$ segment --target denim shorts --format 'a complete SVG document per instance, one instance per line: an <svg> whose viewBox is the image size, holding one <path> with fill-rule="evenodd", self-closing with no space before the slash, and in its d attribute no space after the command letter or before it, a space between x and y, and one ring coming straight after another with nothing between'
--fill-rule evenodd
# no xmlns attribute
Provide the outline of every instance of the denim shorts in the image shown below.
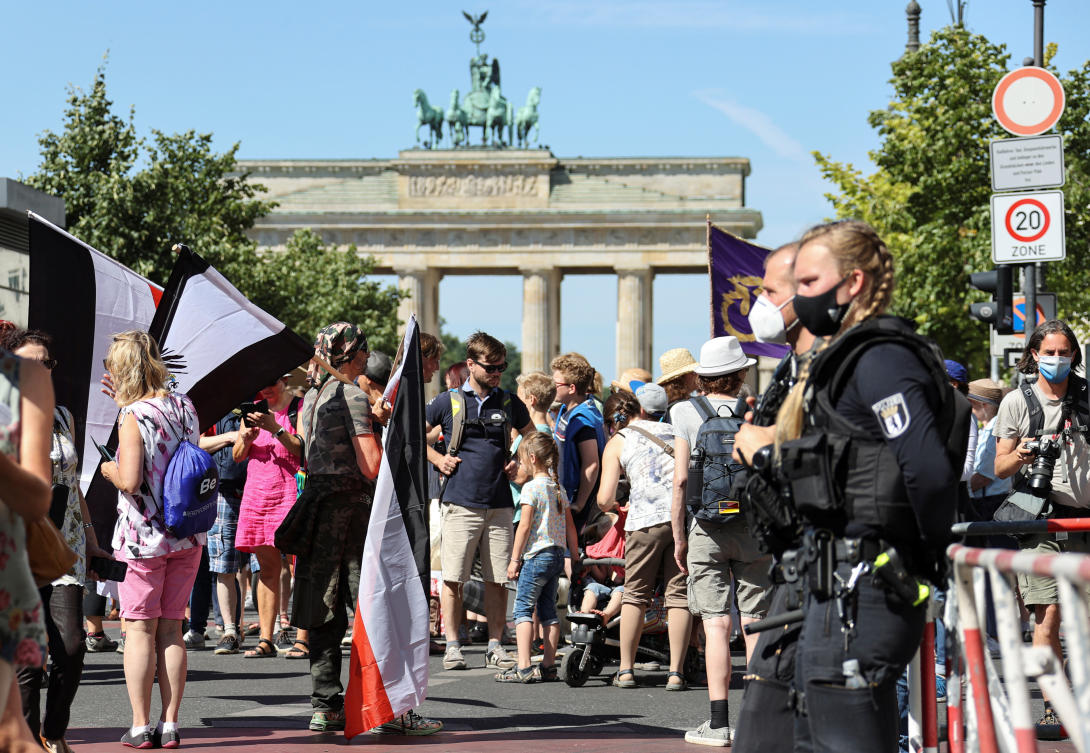
<svg viewBox="0 0 1090 753"><path fill-rule="evenodd" d="M559 623L556 604L559 577L564 568L564 550L559 547L550 547L535 554L524 561L519 574L513 617L516 624L532 621L534 610L536 605L539 622L544 626Z"/></svg>
<svg viewBox="0 0 1090 753"><path fill-rule="evenodd" d="M594 594L597 598L598 608L602 608L604 604L608 603L610 596L615 592L623 594L625 590L623 585L617 585L613 586L602 584L588 576L584 585L584 590Z"/></svg>

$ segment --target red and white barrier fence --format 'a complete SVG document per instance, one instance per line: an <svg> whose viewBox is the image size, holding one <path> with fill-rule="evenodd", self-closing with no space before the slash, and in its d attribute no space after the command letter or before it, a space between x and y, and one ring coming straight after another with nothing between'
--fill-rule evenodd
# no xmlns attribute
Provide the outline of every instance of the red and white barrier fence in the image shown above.
<svg viewBox="0 0 1090 753"><path fill-rule="evenodd" d="M953 544L946 550L953 564L953 587L947 592L947 628L957 632L961 657L948 655L948 720L950 753L1011 753L1030 753L1037 750L1035 728L1031 710L1029 680L1035 680L1052 705L1079 753L1090 753L1090 607L1086 596L1090 579L1090 556L1077 554L1039 554L1002 549L982 549ZM1048 646L1024 646L1016 595L1016 577L1019 573L1056 578L1059 592L1061 622L1065 636L1071 681L1067 681L1062 662ZM1002 667L1002 683L991 662L982 631L985 577L991 582ZM1024 524L973 523L959 534L1028 533ZM1090 531L1090 519L1033 521L1042 531ZM967 707L961 705L961 680L967 679Z"/></svg>

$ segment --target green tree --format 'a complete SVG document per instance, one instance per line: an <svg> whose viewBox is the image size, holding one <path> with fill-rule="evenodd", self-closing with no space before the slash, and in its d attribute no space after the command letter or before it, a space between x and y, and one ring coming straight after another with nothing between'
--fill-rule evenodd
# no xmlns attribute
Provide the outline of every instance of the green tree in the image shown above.
<svg viewBox="0 0 1090 753"><path fill-rule="evenodd" d="M29 185L65 199L67 228L76 236L157 283L165 283L173 265L172 244L184 242L245 289L248 273L256 267L255 243L245 235L259 217L269 212L276 203L254 198L266 190L237 172L237 143L220 155L212 149L212 135L190 131L172 135L153 129L150 141L138 137L134 124L134 108L130 108L127 120L115 115L106 91L105 66L98 68L90 92L70 87L62 132L45 131L39 138L42 159L38 171L27 179Z"/></svg>
<svg viewBox="0 0 1090 753"><path fill-rule="evenodd" d="M404 293L396 288L366 278L374 272L375 257L358 254L354 243L345 250L325 244L317 233L308 228L296 230L282 251L271 251L263 255L261 265L252 280L254 290L251 299L265 310L278 313L280 319L305 338L313 338L320 328L334 321L349 321L361 325L367 334L369 347L394 356L399 345L397 307Z"/></svg>
<svg viewBox="0 0 1090 753"><path fill-rule="evenodd" d="M440 317L440 332L439 336L445 348L440 364L440 378L450 366L466 359L466 349L465 340L449 332L444 329L446 322ZM510 341L503 341L507 351L506 361L508 365L502 376L500 386L507 391L514 392L517 388L516 378L521 372L521 353L517 345Z"/></svg>
<svg viewBox="0 0 1090 753"><path fill-rule="evenodd" d="M838 192L827 194L838 217L855 217L871 223L886 241L896 260L897 287L892 311L915 321L920 331L936 339L950 357L967 362L972 374L986 373L988 327L968 316L969 303L986 297L969 286L969 272L991 269L989 141L1007 137L991 114L991 95L998 80L1007 72L1009 57L1004 47L957 26L936 30L927 44L893 64L893 99L886 109L871 112L868 121L879 133L881 145L869 155L878 169L868 177L852 166L815 152L818 166ZM1057 129L1064 137L1067 172L1065 225L1069 250L1085 249L1090 241L1090 104L1090 66L1089 62L1063 79L1068 105ZM1089 310L1090 292L1085 283L1090 262L1085 253L1072 252L1063 262L1047 264L1047 284L1057 294L1062 318Z"/></svg>
<svg viewBox="0 0 1090 753"><path fill-rule="evenodd" d="M26 183L66 200L66 222L71 233L158 284L166 283L174 262L171 245L183 241L226 276L248 298L306 338L313 337L319 327L336 320L351 320L366 326L371 346L394 353L398 344L396 311L401 292L366 279L374 270L375 258L358 254L354 245L345 250L325 245L315 233L300 229L281 251L260 254L246 232L277 204L260 198L266 189L237 169L238 142L222 154L213 150L213 135L189 131L172 134L152 129L149 140L137 136L133 107L126 118L116 115L107 93L104 66L99 68L89 92L71 86L61 132L44 131L40 137L41 165Z"/></svg>

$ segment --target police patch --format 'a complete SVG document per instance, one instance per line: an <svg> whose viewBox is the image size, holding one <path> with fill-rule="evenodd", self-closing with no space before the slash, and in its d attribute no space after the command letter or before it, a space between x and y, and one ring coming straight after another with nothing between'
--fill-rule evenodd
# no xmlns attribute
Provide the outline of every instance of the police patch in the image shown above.
<svg viewBox="0 0 1090 753"><path fill-rule="evenodd" d="M872 405L872 409L878 419L886 439L893 439L902 435L910 425L910 416L906 402L902 393L896 393Z"/></svg>

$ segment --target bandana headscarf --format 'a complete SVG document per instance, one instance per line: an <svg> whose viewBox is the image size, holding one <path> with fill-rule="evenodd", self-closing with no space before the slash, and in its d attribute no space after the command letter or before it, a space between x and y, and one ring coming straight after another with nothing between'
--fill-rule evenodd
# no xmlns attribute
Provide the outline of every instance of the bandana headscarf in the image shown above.
<svg viewBox="0 0 1090 753"><path fill-rule="evenodd" d="M322 358L335 368L349 361L360 350L369 351L367 340L361 328L357 325L344 322L336 322L325 327L318 332L314 345L315 355ZM330 375L313 361L308 367L307 378L308 383L315 387L321 386Z"/></svg>

